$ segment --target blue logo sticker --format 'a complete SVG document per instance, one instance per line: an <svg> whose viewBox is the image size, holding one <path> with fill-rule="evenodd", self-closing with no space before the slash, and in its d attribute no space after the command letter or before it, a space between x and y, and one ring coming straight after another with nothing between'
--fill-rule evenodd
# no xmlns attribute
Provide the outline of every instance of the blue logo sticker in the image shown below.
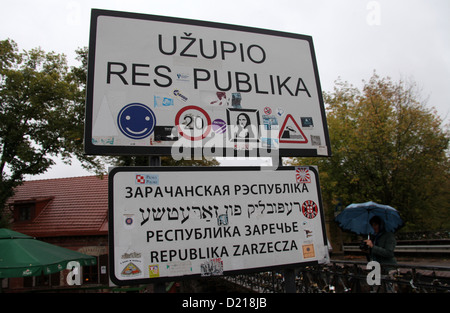
<svg viewBox="0 0 450 313"><path fill-rule="evenodd" d="M122 108L118 115L117 121L120 131L126 136L132 139L142 139L147 137L153 133L156 122L156 117L153 111L149 108L143 104L139 103L131 103Z"/></svg>

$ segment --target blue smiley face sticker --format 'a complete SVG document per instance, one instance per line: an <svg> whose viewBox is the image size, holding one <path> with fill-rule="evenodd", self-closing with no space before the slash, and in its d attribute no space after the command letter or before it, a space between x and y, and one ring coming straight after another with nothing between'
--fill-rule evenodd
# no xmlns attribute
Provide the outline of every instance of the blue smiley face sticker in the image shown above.
<svg viewBox="0 0 450 313"><path fill-rule="evenodd" d="M147 137L154 131L154 127L156 123L156 119L155 115L152 110L143 104L139 103L131 103L122 108L118 115L117 121L120 131L126 136L132 139L142 139Z"/></svg>

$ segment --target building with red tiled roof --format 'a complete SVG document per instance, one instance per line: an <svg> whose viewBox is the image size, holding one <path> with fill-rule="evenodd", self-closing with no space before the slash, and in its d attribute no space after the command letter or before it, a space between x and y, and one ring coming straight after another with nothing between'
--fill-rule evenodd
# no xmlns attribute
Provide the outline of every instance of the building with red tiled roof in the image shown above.
<svg viewBox="0 0 450 313"><path fill-rule="evenodd" d="M17 187L14 196L9 199L7 204L11 217L11 228L15 231L29 235L41 240L86 254L96 256L98 260L97 265L84 270L84 282L103 284L108 284L107 265L108 241L108 181L107 176L85 176L81 177L27 181ZM56 277L55 283L62 279ZM34 280L32 286L37 285Z"/></svg>
<svg viewBox="0 0 450 313"><path fill-rule="evenodd" d="M89 176L80 177L27 181L16 189L14 196L9 199L8 204L13 216L13 230L37 237L79 236L98 235L108 235L107 221L108 203L108 182L107 177Z"/></svg>

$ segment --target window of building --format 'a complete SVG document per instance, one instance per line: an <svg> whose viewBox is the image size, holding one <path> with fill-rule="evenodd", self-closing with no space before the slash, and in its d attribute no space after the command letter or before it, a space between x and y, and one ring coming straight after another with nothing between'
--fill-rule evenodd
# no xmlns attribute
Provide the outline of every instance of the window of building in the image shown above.
<svg viewBox="0 0 450 313"><path fill-rule="evenodd" d="M19 221L28 221L32 219L31 217L32 209L30 206L26 206L22 207L19 207Z"/></svg>
<svg viewBox="0 0 450 313"><path fill-rule="evenodd" d="M49 274L44 275L44 274L37 276L24 277L23 280L23 285L25 288L44 287L55 287L60 286L60 274L58 271L57 273Z"/></svg>
<svg viewBox="0 0 450 313"><path fill-rule="evenodd" d="M14 216L16 221L20 222L24 222L33 220L35 212L35 203L23 203L21 204L14 204Z"/></svg>
<svg viewBox="0 0 450 313"><path fill-rule="evenodd" d="M83 284L96 284L99 282L98 273L98 261L97 264L92 266L83 266Z"/></svg>

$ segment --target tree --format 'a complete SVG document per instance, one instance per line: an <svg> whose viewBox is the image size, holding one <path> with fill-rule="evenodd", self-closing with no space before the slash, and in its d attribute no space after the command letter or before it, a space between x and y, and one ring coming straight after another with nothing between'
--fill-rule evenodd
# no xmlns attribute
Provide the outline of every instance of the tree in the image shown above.
<svg viewBox="0 0 450 313"><path fill-rule="evenodd" d="M13 195L14 188L22 183L24 175L35 175L43 173L54 163L52 157L60 155L66 163L70 163L71 158L74 154L85 167L100 169L100 164L95 157L84 156L83 152L84 98L83 91L80 87L80 80L79 71L69 69L65 56L54 52L46 53L40 48L19 52L17 44L11 39L0 41L0 217L7 199Z"/></svg>
<svg viewBox="0 0 450 313"><path fill-rule="evenodd" d="M402 81L396 83L388 78L381 78L375 74L360 90L344 82L338 81L333 92L324 95L327 112L327 119L333 156L326 159L297 159L296 162L318 163L319 167L323 197L329 208L334 208L339 201L344 206L354 202L374 201L392 206L398 209L406 222L405 230L417 230L450 228L450 206L449 181L450 165L448 156L449 132L444 130L441 119L422 100L415 84Z"/></svg>

